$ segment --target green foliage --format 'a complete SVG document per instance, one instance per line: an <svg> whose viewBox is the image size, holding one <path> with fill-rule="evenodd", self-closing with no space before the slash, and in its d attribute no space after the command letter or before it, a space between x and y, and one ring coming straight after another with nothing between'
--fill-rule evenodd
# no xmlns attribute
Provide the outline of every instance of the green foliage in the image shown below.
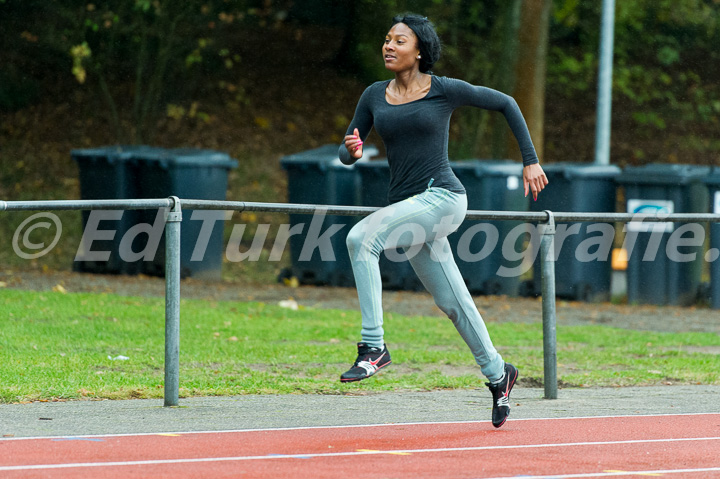
<svg viewBox="0 0 720 479"><path fill-rule="evenodd" d="M98 7L88 4L78 24L72 26L72 34L82 40L81 45L90 45L89 49L93 52L88 68L96 86L105 99L119 140L139 143L148 141L152 136L154 124L165 109L164 105L180 96L186 97L195 94L191 89L186 89L186 85L193 85L193 77L198 73L194 66L203 62L202 52L195 47L209 31L211 14L216 13L199 1L173 2L152 2L148 0L137 0L130 7L127 2L109 2ZM120 118L120 107L124 93L117 93L110 88L123 83L132 78L132 132L127 131ZM73 57L78 57L74 46ZM186 58L194 58L191 63Z"/></svg>
<svg viewBox="0 0 720 479"><path fill-rule="evenodd" d="M74 46L70 49L70 53L73 63L72 73L76 78L79 83L84 83L87 74L83 64L85 60L90 57L92 53L86 41L78 45Z"/></svg>
<svg viewBox="0 0 720 479"><path fill-rule="evenodd" d="M620 102L639 131L649 136L672 127L676 134L697 124L720 125L720 87L715 80L720 73L720 4L714 0L627 0L616 4L613 90L615 100ZM391 1L361 0L353 3L354 22L350 33L354 63L367 82L387 77L379 57L379 41L394 14L408 9L426 15L433 20L444 42L444 56L435 69L436 74L454 76L512 94L515 80L516 47L521 0L469 2L458 0ZM596 93L600 23L602 2L559 0L554 2L547 67L547 97L554 102L578 102L591 110ZM504 135L507 126L491 114L473 109L459 110L453 124L450 152L452 158L477 157L496 157L505 150Z"/></svg>
<svg viewBox="0 0 720 479"><path fill-rule="evenodd" d="M595 85L596 78L597 56L593 53L585 52L579 57L568 53L567 51L559 47L553 47L550 52L552 61L548 62L548 77L552 79L550 83L566 92L569 95L577 95L577 94L590 91L590 88Z"/></svg>
<svg viewBox="0 0 720 479"><path fill-rule="evenodd" d="M715 80L720 72L720 52L717 47L720 43L720 4L713 0L630 0L616 3L613 85L615 101L621 101L632 109L631 116L639 128L646 131L664 130L671 124L680 126L698 121L715 125L720 124L720 110L715 106L720 99L720 88ZM548 73L548 82L553 96L569 94L575 97L594 95L597 60L601 2L581 2L577 0L566 0L555 3Z"/></svg>
<svg viewBox="0 0 720 479"><path fill-rule="evenodd" d="M18 51L18 55L10 57L9 65L22 73L31 71L35 77L44 77L48 69L59 75L72 75L105 102L103 108L119 142L142 143L151 139L157 122L170 102L191 104L195 95L204 90L217 87L218 82L207 84L208 75L214 75L218 81L233 79L241 59L233 45L235 31L255 24L271 29L278 10L282 9L285 2L265 2L260 9L253 0L216 1L188 0L180 2L168 0L119 0L97 3L75 0L60 2L47 2L42 0L10 1L0 12L8 31L0 42L3 51ZM0 86L0 99L11 96L18 88ZM4 100L0 106L17 107ZM130 110L129 121L123 114Z"/></svg>
<svg viewBox="0 0 720 479"><path fill-rule="evenodd" d="M511 2L488 1L484 2L466 2L459 0L446 1L435 1L428 14L437 25L438 32L444 42L443 57L437 68L438 74L457 77L473 84L487 86L510 94L514 85L515 49L517 38L516 33L520 2L515 0ZM458 111L455 117L454 131L449 153L452 158L459 159L475 157L485 158L498 156L498 132L506 132L507 125L496 122L497 116L489 112L472 108Z"/></svg>
<svg viewBox="0 0 720 479"><path fill-rule="evenodd" d="M0 111L16 111L30 104L38 98L39 94L39 81L20 72L12 66L6 70L0 72Z"/></svg>
<svg viewBox="0 0 720 479"><path fill-rule="evenodd" d="M524 3L520 0L355 0L347 3L328 0L183 0L112 0L108 2L25 0L1 0L0 9L4 34L0 36L0 110L20 110L50 93L62 98L64 79L75 79L89 92L100 123L112 127L118 142L148 142L161 119L190 118L205 123L213 120L198 98L220 98L231 112L249 104L251 98L242 85L243 70L252 66L239 56L239 44L248 30L267 37L267 42L292 41L292 36L274 36L282 26L299 34L305 24L328 26L333 33L318 40L318 50L337 52L333 62L342 72L358 77L365 83L390 77L381 62L380 47L393 15L410 10L428 16L436 25L444 43L444 54L434 73L451 76L511 93L514 85L519 13ZM720 48L720 3L716 0L625 0L616 3L614 88L617 110L647 137L670 131L691 132L683 137L689 142L697 129L713 131L720 123ZM555 0L550 33L550 45L547 66L548 102L592 111L596 90L601 1L586 0ZM452 124L451 158L496 156L504 148L499 134L508 128L496 115L472 109L461 109Z"/></svg>

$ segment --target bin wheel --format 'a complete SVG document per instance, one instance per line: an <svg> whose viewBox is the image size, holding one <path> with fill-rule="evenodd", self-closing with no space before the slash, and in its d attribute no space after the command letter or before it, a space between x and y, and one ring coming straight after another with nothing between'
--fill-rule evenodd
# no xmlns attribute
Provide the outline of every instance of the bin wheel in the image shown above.
<svg viewBox="0 0 720 479"><path fill-rule="evenodd" d="M413 273L406 276L402 289L409 291L416 291L416 292L424 290L424 286L417 276Z"/></svg>
<svg viewBox="0 0 720 479"><path fill-rule="evenodd" d="M575 286L574 289L573 299L577 301L587 301L590 295L590 287L586 284L580 283Z"/></svg>
<svg viewBox="0 0 720 479"><path fill-rule="evenodd" d="M711 283L707 282L702 282L698 285L697 296L696 300L700 302L707 302L711 297Z"/></svg>
<svg viewBox="0 0 720 479"><path fill-rule="evenodd" d="M539 296L539 292L536 292L533 280L527 280L522 282L521 282L519 286L518 291L519 296L524 297L535 297Z"/></svg>
<svg viewBox="0 0 720 479"><path fill-rule="evenodd" d="M289 268L283 268L280 272L277 277L277 282L282 284L286 281L284 280L289 280L293 277L292 270Z"/></svg>
<svg viewBox="0 0 720 479"><path fill-rule="evenodd" d="M589 302L593 300L594 291L590 284L582 283L577 285L575 297L577 301Z"/></svg>
<svg viewBox="0 0 720 479"><path fill-rule="evenodd" d="M182 279L186 279L192 276L192 271L191 269L186 267L187 268L181 268L180 274L180 278Z"/></svg>
<svg viewBox="0 0 720 479"><path fill-rule="evenodd" d="M498 281L488 280L483 283L483 293L486 295L497 295L501 294L502 290L502 285Z"/></svg>

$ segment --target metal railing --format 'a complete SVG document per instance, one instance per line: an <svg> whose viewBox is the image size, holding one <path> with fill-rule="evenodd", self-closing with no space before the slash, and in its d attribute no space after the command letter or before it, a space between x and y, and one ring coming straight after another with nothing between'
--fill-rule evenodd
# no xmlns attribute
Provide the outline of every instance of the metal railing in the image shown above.
<svg viewBox="0 0 720 479"><path fill-rule="evenodd" d="M96 200L20 201L0 201L0 211L75 210L102 210L167 209L165 229L165 373L164 406L178 406L179 402L180 250L182 208L197 210L252 211L311 214L321 211L325 214L355 216L369 215L381 208L374 207L341 206L184 199L173 196L159 199ZM629 213L607 213L543 212L520 212L468 210L466 220L518 220L538 223L540 227L541 240L540 246L544 373L544 398L557 399L557 373L555 278L554 239L556 222L624 222L637 221L639 216ZM659 216L647 215L642 218L656 222L720 222L720 214L694 213L678 213Z"/></svg>

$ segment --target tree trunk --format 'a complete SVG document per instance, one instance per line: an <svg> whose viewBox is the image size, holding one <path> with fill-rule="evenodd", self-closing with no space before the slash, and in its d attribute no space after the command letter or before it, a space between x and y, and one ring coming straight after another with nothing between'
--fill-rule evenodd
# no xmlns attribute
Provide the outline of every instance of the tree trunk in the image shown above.
<svg viewBox="0 0 720 479"><path fill-rule="evenodd" d="M508 94L512 94L516 84L519 42L523 4L527 2L521 0L510 0L506 4L496 29L499 35L501 48L499 50L500 54L495 67L494 78L494 88ZM508 125L506 119L500 114L492 114L491 150L493 159L500 159L509 158L508 139Z"/></svg>
<svg viewBox="0 0 720 479"><path fill-rule="evenodd" d="M544 132L544 112L546 77L546 65L548 46L549 23L552 6L552 0L527 0L522 2L522 8L520 26L518 34L518 53L515 71L515 82L512 94L524 115L539 158L543 162ZM519 148L514 138L510 134L509 149L511 158L520 160Z"/></svg>

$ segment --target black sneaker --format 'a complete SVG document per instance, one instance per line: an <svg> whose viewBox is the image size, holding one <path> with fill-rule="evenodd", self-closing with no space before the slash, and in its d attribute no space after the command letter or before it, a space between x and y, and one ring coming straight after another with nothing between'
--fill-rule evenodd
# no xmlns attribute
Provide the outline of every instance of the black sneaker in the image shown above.
<svg viewBox="0 0 720 479"><path fill-rule="evenodd" d="M368 378L384 367L391 363L390 354L385 344L383 349L371 347L364 343L358 343L358 355L356 361L350 369L341 375L341 381L346 382L359 381Z"/></svg>
<svg viewBox="0 0 720 479"><path fill-rule="evenodd" d="M510 405L509 403L510 393L518 377L518 370L511 364L505 363L504 369L505 375L502 381L496 384L486 383L490 390L493 396L492 423L494 427L499 428L505 423L510 411Z"/></svg>

